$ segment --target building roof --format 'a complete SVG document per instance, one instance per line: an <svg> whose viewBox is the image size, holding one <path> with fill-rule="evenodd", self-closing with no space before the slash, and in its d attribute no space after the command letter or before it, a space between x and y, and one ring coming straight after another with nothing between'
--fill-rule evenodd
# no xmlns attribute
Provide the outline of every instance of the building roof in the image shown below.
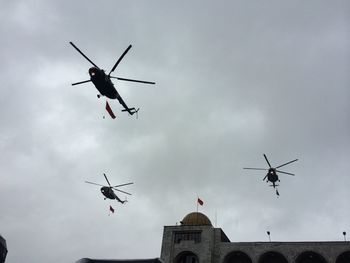
<svg viewBox="0 0 350 263"><path fill-rule="evenodd" d="M182 225L195 226L212 226L211 222L207 216L199 212L193 212L186 215L181 222Z"/></svg>

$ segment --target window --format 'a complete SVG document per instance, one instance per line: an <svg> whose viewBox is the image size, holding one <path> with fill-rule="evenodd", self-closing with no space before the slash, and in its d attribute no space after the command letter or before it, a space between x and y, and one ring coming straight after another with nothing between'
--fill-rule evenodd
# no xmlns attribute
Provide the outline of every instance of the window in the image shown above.
<svg viewBox="0 0 350 263"><path fill-rule="evenodd" d="M196 243L200 243L201 241L201 232L199 231L193 231L189 232L175 232L174 241L174 243L180 243L182 241L194 241Z"/></svg>

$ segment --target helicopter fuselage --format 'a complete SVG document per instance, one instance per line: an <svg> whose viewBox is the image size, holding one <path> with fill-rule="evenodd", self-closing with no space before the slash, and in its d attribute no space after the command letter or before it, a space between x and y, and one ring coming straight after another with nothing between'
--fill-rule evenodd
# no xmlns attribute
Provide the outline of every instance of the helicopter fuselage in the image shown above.
<svg viewBox="0 0 350 263"><path fill-rule="evenodd" d="M96 67L93 67L89 69L89 73L91 80L96 88L100 93L103 96L105 96L111 99L118 99L119 103L124 107L125 111L129 112L130 115L134 114L133 108L130 109L126 104L118 92L115 88L113 83L108 75L105 74L104 70L100 69Z"/></svg>
<svg viewBox="0 0 350 263"><path fill-rule="evenodd" d="M116 199L116 195L113 190L109 187L107 186L103 186L102 188L101 186L101 190L100 188L102 194L107 198L110 199Z"/></svg>
<svg viewBox="0 0 350 263"><path fill-rule="evenodd" d="M106 75L104 71L98 68L94 67L93 67L89 69L89 73L91 80L95 86L98 91L99 91L101 95L105 96L111 99L117 99L121 98L114 86L108 75Z"/></svg>
<svg viewBox="0 0 350 263"><path fill-rule="evenodd" d="M267 181L271 182L275 187L275 181L276 183L279 179L278 176L276 172L276 169L272 168L270 168L267 174Z"/></svg>
<svg viewBox="0 0 350 263"><path fill-rule="evenodd" d="M114 199L118 201L119 202L123 203L126 201L122 201L114 192L113 189L110 188L112 187L104 186L100 188L101 192L105 197L105 199L112 199L112 200Z"/></svg>

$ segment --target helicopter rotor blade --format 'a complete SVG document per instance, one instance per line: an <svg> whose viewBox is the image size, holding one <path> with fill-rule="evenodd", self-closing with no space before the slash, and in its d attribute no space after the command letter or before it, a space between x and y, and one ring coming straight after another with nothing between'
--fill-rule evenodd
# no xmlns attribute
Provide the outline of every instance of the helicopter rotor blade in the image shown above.
<svg viewBox="0 0 350 263"><path fill-rule="evenodd" d="M115 188L124 186L134 184L133 182L129 182L131 183L127 183L118 185L112 186L112 188Z"/></svg>
<svg viewBox="0 0 350 263"><path fill-rule="evenodd" d="M87 181L84 182L87 183L95 185L102 186L103 188L104 185L99 184Z"/></svg>
<svg viewBox="0 0 350 263"><path fill-rule="evenodd" d="M268 170L270 169L262 168L244 168L242 169L256 170Z"/></svg>
<svg viewBox="0 0 350 263"><path fill-rule="evenodd" d="M91 82L91 80L85 80L87 81L82 81L70 84L72 85L72 86L81 84L89 82Z"/></svg>
<svg viewBox="0 0 350 263"><path fill-rule="evenodd" d="M265 154L263 154L265 159L268 164L270 168L272 168Z"/></svg>
<svg viewBox="0 0 350 263"><path fill-rule="evenodd" d="M296 161L298 161L298 159L294 159L296 160L293 160L284 164L280 165L281 166L276 167L276 169L281 167L287 165Z"/></svg>
<svg viewBox="0 0 350 263"><path fill-rule="evenodd" d="M290 173L278 170L275 171L277 172L290 175L295 176L295 174Z"/></svg>
<svg viewBox="0 0 350 263"><path fill-rule="evenodd" d="M69 42L79 53L93 65L97 68L99 68L96 64L89 59L80 49L73 44L73 42Z"/></svg>
<svg viewBox="0 0 350 263"><path fill-rule="evenodd" d="M110 76L110 78L112 78L124 81L136 82L140 83L149 84L155 84L155 82L145 81L132 79L124 78Z"/></svg>
<svg viewBox="0 0 350 263"><path fill-rule="evenodd" d="M128 47L124 52L119 58L113 67L108 75L109 77L110 75L115 69L126 54L130 49L132 46L133 45L129 45Z"/></svg>
<svg viewBox="0 0 350 263"><path fill-rule="evenodd" d="M267 174L263 179L264 182L267 177Z"/></svg>
<svg viewBox="0 0 350 263"><path fill-rule="evenodd" d="M103 174L110 188L111 187L112 187L110 183L107 178L106 174L104 172Z"/></svg>
<svg viewBox="0 0 350 263"><path fill-rule="evenodd" d="M113 190L121 192L128 195L132 195L132 194L118 189L112 188Z"/></svg>

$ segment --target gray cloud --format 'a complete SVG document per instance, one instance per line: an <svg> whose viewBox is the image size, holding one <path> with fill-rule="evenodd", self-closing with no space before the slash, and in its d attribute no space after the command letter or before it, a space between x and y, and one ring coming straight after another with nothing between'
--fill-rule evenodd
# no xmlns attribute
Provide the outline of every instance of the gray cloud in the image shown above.
<svg viewBox="0 0 350 263"><path fill-rule="evenodd" d="M196 209L196 199L198 195L206 202L200 209L222 228L232 241L266 240L266 230L270 230L273 239L286 241L307 240L340 240L342 231L349 229L347 202L349 198L349 121L349 4L345 1L317 1L269 2L223 1L214 4L208 1L166 3L154 0L135 3L108 1L101 3L81 1L17 1L3 3L0 12L1 54L0 143L2 154L0 161L0 232L7 240L9 251L7 262L73 262L81 257L104 258L142 258L159 256L163 225L170 225L180 221L184 215ZM149 86L116 81L116 86L129 105L141 108L138 120L120 112L121 106L116 102L109 102L117 115L117 120L103 119L105 99L97 100L95 88L89 84L71 88L71 82L87 79L89 64L68 43L73 42L101 67L108 71L129 44L134 45L115 72L119 76L157 81L157 85ZM275 166L298 157L298 162L286 167L286 171L296 173L295 177L281 176L280 198L262 181L263 173L241 169L247 166L265 166L264 152ZM97 187L85 184L85 180L104 183L104 171L114 184L132 181L136 183L126 189L134 194L125 206L104 200ZM117 209L113 216L107 216L110 203Z"/></svg>

